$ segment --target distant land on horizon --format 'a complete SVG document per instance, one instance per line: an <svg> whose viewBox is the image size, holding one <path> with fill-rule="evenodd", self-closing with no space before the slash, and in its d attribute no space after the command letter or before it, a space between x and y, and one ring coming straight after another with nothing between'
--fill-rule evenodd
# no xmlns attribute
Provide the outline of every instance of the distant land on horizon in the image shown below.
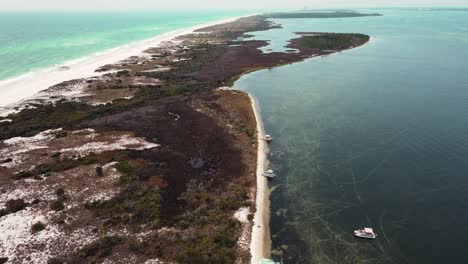
<svg viewBox="0 0 468 264"><path fill-rule="evenodd" d="M326 12L314 11L310 12L307 10L299 12L285 12L267 13L262 16L268 18L346 18L355 17L378 16L382 16L381 14L375 13L360 13L352 11L342 11Z"/></svg>

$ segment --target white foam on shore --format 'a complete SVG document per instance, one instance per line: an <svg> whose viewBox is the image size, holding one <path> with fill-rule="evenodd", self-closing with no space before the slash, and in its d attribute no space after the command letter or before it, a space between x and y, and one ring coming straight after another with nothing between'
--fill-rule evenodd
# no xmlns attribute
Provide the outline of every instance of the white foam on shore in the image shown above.
<svg viewBox="0 0 468 264"><path fill-rule="evenodd" d="M129 44L94 54L90 56L70 61L62 65L32 72L19 76L0 81L0 107L10 105L35 94L38 92L65 81L101 75L108 72L100 73L95 72L96 69L107 64L112 64L142 53L149 48L156 47L165 41L170 41L178 36L188 34L198 29L214 25L226 23L234 21L241 17L235 17L198 25L188 28L176 30L159 35L153 38ZM57 70L61 66L66 66L70 68L69 70Z"/></svg>
<svg viewBox="0 0 468 264"><path fill-rule="evenodd" d="M251 254L251 263L254 264L260 263L261 258L269 258L271 253L271 241L269 224L270 212L270 192L267 180L262 174L268 167L268 162L267 158L268 148L267 144L263 139L265 135L263 124L257 104L256 99L250 94L249 94L257 125L258 148L257 159L257 166L256 175L257 181L256 204L256 211L254 215L250 248Z"/></svg>

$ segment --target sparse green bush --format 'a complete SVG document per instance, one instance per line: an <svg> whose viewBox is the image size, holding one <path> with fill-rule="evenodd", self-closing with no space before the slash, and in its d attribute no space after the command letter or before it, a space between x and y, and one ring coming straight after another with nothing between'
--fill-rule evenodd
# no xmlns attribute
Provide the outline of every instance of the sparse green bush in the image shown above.
<svg viewBox="0 0 468 264"><path fill-rule="evenodd" d="M13 159L11 158L6 158L8 159L4 159L1 163L8 163L13 161Z"/></svg>
<svg viewBox="0 0 468 264"><path fill-rule="evenodd" d="M31 230L32 233L37 233L45 229L46 225L40 221L32 225Z"/></svg>
<svg viewBox="0 0 468 264"><path fill-rule="evenodd" d="M58 201L54 201L50 206L51 209L56 211L60 211L64 209L65 207L63 201L62 201L56 200Z"/></svg>
<svg viewBox="0 0 468 264"><path fill-rule="evenodd" d="M129 174L133 172L134 170L129 164L127 161L121 161L116 164L115 167L120 173L125 174Z"/></svg>
<svg viewBox="0 0 468 264"><path fill-rule="evenodd" d="M29 205L22 199L13 199L6 202L6 212L9 213L15 213L26 208Z"/></svg>
<svg viewBox="0 0 468 264"><path fill-rule="evenodd" d="M57 131L53 133L56 138L62 138L67 137L68 133L66 131L60 130L58 131Z"/></svg>
<svg viewBox="0 0 468 264"><path fill-rule="evenodd" d="M17 180L21 179L30 178L34 176L34 174L32 172L28 171L21 171L15 174L14 179L18 179Z"/></svg>
<svg viewBox="0 0 468 264"><path fill-rule="evenodd" d="M252 213L248 214L247 218L249 221L253 221L254 217L254 215L255 214Z"/></svg>
<svg viewBox="0 0 468 264"><path fill-rule="evenodd" d="M116 74L117 77L128 76L130 75L130 71L126 70L120 70L122 71L118 71Z"/></svg>
<svg viewBox="0 0 468 264"><path fill-rule="evenodd" d="M24 209L28 206L30 205L22 200L24 199L13 199L8 201L7 201L4 209L0 209L0 217L13 213L15 213Z"/></svg>
<svg viewBox="0 0 468 264"><path fill-rule="evenodd" d="M62 188L58 188L55 193L56 193L57 196L63 196L65 194L65 190Z"/></svg>
<svg viewBox="0 0 468 264"><path fill-rule="evenodd" d="M134 182L138 179L137 178L134 173L135 173L135 169L129 165L130 164L126 161L121 161L115 165L115 168L122 174L119 179L120 182L124 184L129 184Z"/></svg>
<svg viewBox="0 0 468 264"><path fill-rule="evenodd" d="M95 168L96 175L100 177L104 176L103 175L103 168L99 166Z"/></svg>

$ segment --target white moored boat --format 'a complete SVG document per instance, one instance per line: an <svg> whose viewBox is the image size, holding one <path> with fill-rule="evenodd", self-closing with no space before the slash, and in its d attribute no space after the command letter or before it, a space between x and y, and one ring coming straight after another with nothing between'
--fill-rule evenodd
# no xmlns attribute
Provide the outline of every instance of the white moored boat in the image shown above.
<svg viewBox="0 0 468 264"><path fill-rule="evenodd" d="M273 141L273 139L271 135L265 135L264 140L269 143Z"/></svg>
<svg viewBox="0 0 468 264"><path fill-rule="evenodd" d="M261 174L263 175L263 176L268 178L270 180L274 179L276 177L276 173L271 169L268 170Z"/></svg>
<svg viewBox="0 0 468 264"><path fill-rule="evenodd" d="M354 230L354 233L356 237L370 239L376 239L377 235L373 230L372 228L364 228L362 229Z"/></svg>

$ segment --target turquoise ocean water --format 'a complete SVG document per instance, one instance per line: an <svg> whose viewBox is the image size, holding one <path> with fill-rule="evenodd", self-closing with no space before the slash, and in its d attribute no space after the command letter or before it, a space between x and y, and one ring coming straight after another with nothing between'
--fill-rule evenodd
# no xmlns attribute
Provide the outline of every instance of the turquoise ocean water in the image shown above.
<svg viewBox="0 0 468 264"><path fill-rule="evenodd" d="M62 13L54 12L30 13L0 12L0 80L18 76L36 70L56 66L66 62L133 42L150 38L171 31L227 18L250 14L245 11L230 12L224 11L212 11L208 12L192 12L126 13L122 12L112 13L80 13L74 12Z"/></svg>
<svg viewBox="0 0 468 264"><path fill-rule="evenodd" d="M272 39L271 46L264 49L282 50L286 40L299 31L344 32L366 33L372 36L371 42L360 48L269 70L264 70L243 76L235 85L252 93L258 99L266 129L275 139L271 147L270 160L280 176L272 184L272 217L271 228L274 258L290 263L468 263L468 154L468 12L391 10L377 10L385 16L361 18L276 20L285 27L255 34L257 39ZM353 238L353 230L365 226L372 226L379 235L376 241L364 241Z"/></svg>

